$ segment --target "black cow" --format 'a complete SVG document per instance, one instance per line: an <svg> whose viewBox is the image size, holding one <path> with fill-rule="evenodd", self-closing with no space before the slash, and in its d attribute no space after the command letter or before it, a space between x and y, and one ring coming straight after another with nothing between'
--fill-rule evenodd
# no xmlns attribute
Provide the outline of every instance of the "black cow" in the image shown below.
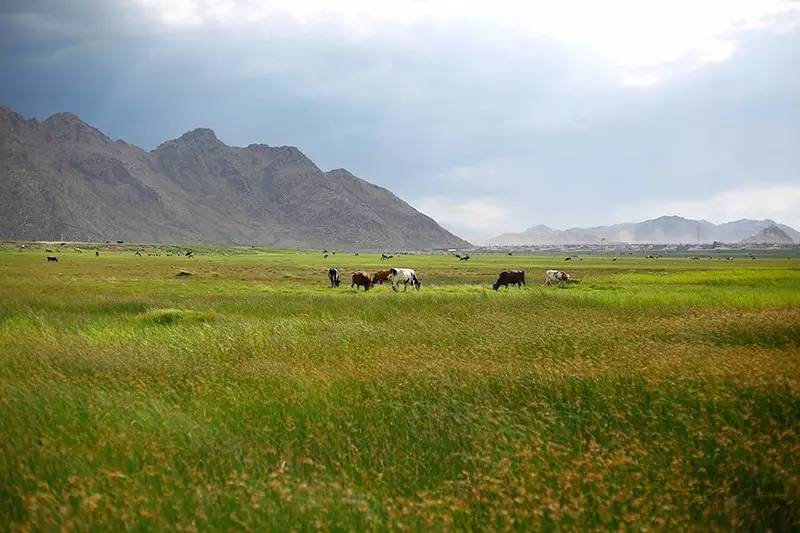
<svg viewBox="0 0 800 533"><path fill-rule="evenodd" d="M524 271L520 270L516 271L505 271L501 272L497 281L492 286L495 291L501 286L516 285L520 287L525 284Z"/></svg>
<svg viewBox="0 0 800 533"><path fill-rule="evenodd" d="M330 268L328 272L328 280L329 278L331 288L335 287L339 287L340 283L340 276L338 270L335 268Z"/></svg>
<svg viewBox="0 0 800 533"><path fill-rule="evenodd" d="M58 258L55 256L48 256L47 259L48 262L58 262Z"/></svg>

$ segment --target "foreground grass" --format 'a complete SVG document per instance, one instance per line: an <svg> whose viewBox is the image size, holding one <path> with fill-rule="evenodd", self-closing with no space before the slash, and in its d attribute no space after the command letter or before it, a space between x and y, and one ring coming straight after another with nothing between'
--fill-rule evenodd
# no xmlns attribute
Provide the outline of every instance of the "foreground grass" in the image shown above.
<svg viewBox="0 0 800 533"><path fill-rule="evenodd" d="M263 529L358 528L693 528L793 530L800 526L800 278L797 259L710 261L587 258L569 268L582 282L565 289L539 287L543 271L563 264L546 257L480 256L461 264L446 256L410 256L395 259L421 273L423 291L394 294L385 286L366 293L326 287L327 260L346 270L386 266L374 255L339 255L323 261L318 254L256 251L226 255L220 251L196 258L136 257L128 253L64 254L58 264L46 264L41 253L0 253L0 523L9 528ZM494 292L489 287L498 269L525 268L530 287Z"/></svg>

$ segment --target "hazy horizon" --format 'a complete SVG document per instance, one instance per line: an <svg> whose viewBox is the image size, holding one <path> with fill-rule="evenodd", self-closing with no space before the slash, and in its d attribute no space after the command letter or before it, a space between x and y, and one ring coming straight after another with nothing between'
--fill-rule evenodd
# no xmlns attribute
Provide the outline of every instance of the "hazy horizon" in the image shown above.
<svg viewBox="0 0 800 533"><path fill-rule="evenodd" d="M744 218L765 219L800 228L800 2L673 2L656 6L632 2L513 2L482 5L409 1L380 5L357 1L280 3L231 0L81 0L70 2L12 0L0 6L0 66L4 73L0 102L27 116L42 118L60 111L71 111L109 135L149 149L196 127L211 127L225 144L296 145L323 169L342 168L388 189L470 242L543 224L557 229L640 221L670 214L720 223Z"/></svg>

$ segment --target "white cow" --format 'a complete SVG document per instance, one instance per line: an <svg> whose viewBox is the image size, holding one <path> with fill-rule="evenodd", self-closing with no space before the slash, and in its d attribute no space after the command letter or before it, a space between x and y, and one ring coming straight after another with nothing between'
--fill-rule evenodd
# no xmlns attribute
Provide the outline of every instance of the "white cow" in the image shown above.
<svg viewBox="0 0 800 533"><path fill-rule="evenodd" d="M566 272L554 270L547 270L546 273L545 285L550 285L554 283L558 283L560 287L571 280L571 275Z"/></svg>
<svg viewBox="0 0 800 533"><path fill-rule="evenodd" d="M407 289L409 281L415 289L419 290L421 285L414 270L403 268L390 268L390 279L392 288L396 293L398 284L403 282L404 288L404 293Z"/></svg>

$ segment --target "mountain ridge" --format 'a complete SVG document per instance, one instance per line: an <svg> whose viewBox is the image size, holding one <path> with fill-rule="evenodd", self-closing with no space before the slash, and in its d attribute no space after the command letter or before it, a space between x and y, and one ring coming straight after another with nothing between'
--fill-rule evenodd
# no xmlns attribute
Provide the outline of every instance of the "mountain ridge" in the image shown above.
<svg viewBox="0 0 800 533"><path fill-rule="evenodd" d="M717 224L701 219L690 219L674 215L664 215L656 218L634 223L626 222L603 226L595 226L586 228L572 227L565 230L554 229L542 224L532 226L522 232L501 234L488 240L486 245L554 245L620 243L643 244L706 244L714 242L736 243L748 238L768 228L775 226L795 243L800 242L800 232L789 226L767 219L761 220L745 219Z"/></svg>
<svg viewBox="0 0 800 533"><path fill-rule="evenodd" d="M225 145L211 128L197 127L148 151L120 140L115 141L71 112L56 113L42 121L27 119L6 106L0 106L0 238L42 240L120 240L144 242L186 242L282 246L303 248L412 249L470 246L467 242L449 232L385 188L367 182L344 169L322 170L296 146L272 146L256 143L243 147Z"/></svg>

